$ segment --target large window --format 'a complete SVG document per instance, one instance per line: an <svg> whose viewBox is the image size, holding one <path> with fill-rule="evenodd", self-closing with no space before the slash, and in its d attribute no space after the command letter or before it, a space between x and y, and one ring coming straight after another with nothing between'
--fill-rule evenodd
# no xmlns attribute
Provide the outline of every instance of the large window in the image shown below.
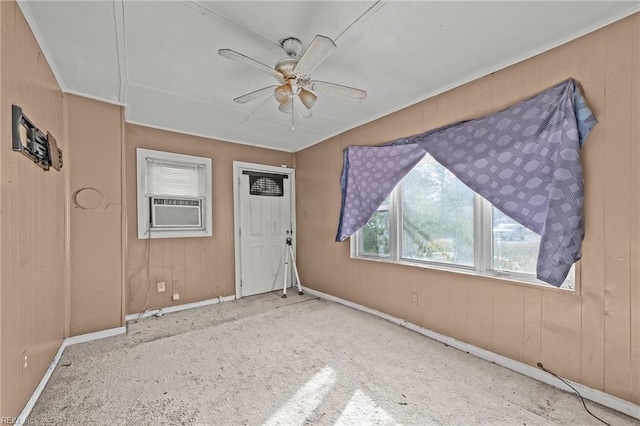
<svg viewBox="0 0 640 426"><path fill-rule="evenodd" d="M513 221L467 187L430 156L426 155L424 159L405 177L365 226L352 239L352 251L355 257L412 263L452 270L462 270L479 274L549 285L536 279L535 274L540 236ZM574 289L574 275L572 270L562 288Z"/></svg>

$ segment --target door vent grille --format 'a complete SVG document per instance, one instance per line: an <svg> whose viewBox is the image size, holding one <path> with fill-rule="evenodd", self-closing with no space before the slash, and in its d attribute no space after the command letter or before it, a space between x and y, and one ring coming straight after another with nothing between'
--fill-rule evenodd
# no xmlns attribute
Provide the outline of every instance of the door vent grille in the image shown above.
<svg viewBox="0 0 640 426"><path fill-rule="evenodd" d="M284 195L283 186L283 178L279 176L257 176L249 175L250 193L252 195L281 197Z"/></svg>

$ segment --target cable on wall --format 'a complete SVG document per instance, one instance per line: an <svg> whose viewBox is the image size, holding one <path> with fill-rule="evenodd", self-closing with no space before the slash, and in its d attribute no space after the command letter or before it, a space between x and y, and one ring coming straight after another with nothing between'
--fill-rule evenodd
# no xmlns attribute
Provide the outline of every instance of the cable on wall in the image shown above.
<svg viewBox="0 0 640 426"><path fill-rule="evenodd" d="M205 270L207 277L207 281L212 292L215 297L217 297L219 302L223 301L222 300L220 294L215 290L211 281L211 275L209 271L208 259L205 242L205 237L202 237L202 242L203 252L205 259Z"/></svg>
<svg viewBox="0 0 640 426"><path fill-rule="evenodd" d="M566 385L573 390L573 391L579 398L584 408L590 415L604 424L608 426L612 426L609 423L603 420L591 412L588 408L582 395L570 384L568 382L551 371L545 368L541 362L538 362L537 365L538 367L547 373L555 377L561 381Z"/></svg>
<svg viewBox="0 0 640 426"><path fill-rule="evenodd" d="M145 302L138 316L134 322L137 323L144 314L154 310L158 310L157 317L163 316L162 309L156 308L147 309L149 301L150 291L151 287L150 272L150 262L151 226L151 222L149 222L147 231L148 235L147 241L146 260L146 269L148 285L145 298Z"/></svg>

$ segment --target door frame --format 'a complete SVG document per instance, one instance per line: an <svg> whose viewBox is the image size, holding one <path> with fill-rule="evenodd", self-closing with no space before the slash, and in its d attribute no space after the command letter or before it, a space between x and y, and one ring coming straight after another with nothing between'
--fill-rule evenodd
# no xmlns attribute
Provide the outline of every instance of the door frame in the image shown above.
<svg viewBox="0 0 640 426"><path fill-rule="evenodd" d="M295 176L295 169L282 166L282 167L237 161L233 161L233 192L234 202L233 206L234 212L234 244L235 266L235 298L238 299L242 297L241 286L242 273L241 264L241 250L240 227L241 223L240 208L240 179L243 171L250 171L280 174L288 174L290 182L290 190L292 238L292 247L295 257L296 249L296 219Z"/></svg>

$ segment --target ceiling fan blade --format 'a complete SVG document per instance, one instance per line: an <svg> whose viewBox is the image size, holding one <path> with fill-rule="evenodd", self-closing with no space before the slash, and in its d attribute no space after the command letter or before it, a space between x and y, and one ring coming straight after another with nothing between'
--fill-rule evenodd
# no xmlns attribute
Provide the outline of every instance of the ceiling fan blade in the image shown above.
<svg viewBox="0 0 640 426"><path fill-rule="evenodd" d="M233 50L229 49L219 49L218 54L223 57L234 61L252 66L274 77L280 81L283 79L283 75L279 72L272 68L266 65L251 58Z"/></svg>
<svg viewBox="0 0 640 426"><path fill-rule="evenodd" d="M339 85L337 84L319 81L311 81L307 86L312 90L316 90L320 92L341 96L358 102L362 102L366 99L367 95L366 91L359 89L347 86Z"/></svg>
<svg viewBox="0 0 640 426"><path fill-rule="evenodd" d="M294 105L294 108L299 118L302 119L308 118L312 116L312 111L306 108L303 104L299 97L296 95L292 101Z"/></svg>
<svg viewBox="0 0 640 426"><path fill-rule="evenodd" d="M332 40L327 37L319 35L316 35L315 37L308 47L295 67L294 71L302 75L309 75L336 49L336 46Z"/></svg>
<svg viewBox="0 0 640 426"><path fill-rule="evenodd" d="M274 86L269 86L244 95L237 98L233 99L236 103L244 104L255 99L263 97L269 94L273 94L273 92L278 85L272 85Z"/></svg>

